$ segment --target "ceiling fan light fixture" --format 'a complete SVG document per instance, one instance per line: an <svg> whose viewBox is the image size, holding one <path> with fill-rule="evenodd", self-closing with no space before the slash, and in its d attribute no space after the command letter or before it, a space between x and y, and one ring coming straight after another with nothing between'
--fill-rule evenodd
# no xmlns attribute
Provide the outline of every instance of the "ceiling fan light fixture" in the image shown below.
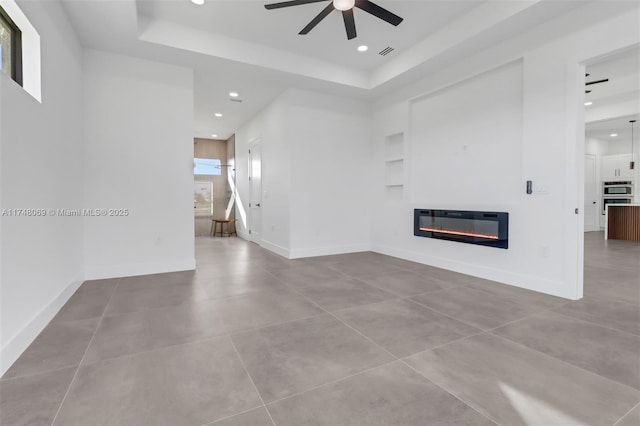
<svg viewBox="0 0 640 426"><path fill-rule="evenodd" d="M198 5L203 5L205 2L205 0L191 0L192 3Z"/></svg>
<svg viewBox="0 0 640 426"><path fill-rule="evenodd" d="M344 11L352 9L355 5L355 0L333 0L333 5L335 9L342 11Z"/></svg>

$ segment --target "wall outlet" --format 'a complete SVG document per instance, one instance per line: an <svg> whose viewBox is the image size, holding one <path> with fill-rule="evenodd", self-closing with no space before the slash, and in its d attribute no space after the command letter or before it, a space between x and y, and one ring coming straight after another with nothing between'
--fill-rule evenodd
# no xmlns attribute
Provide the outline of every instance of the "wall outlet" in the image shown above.
<svg viewBox="0 0 640 426"><path fill-rule="evenodd" d="M156 246L160 246L161 244L161 240L160 236L156 236L154 240L154 245Z"/></svg>
<svg viewBox="0 0 640 426"><path fill-rule="evenodd" d="M539 247L539 251L540 257L545 258L549 258L550 256L550 247L547 245L542 245Z"/></svg>

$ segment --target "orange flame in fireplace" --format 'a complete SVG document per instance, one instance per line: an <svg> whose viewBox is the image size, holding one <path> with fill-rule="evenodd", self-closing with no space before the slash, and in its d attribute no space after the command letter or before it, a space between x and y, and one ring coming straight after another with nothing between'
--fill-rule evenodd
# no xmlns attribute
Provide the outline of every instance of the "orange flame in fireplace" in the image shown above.
<svg viewBox="0 0 640 426"><path fill-rule="evenodd" d="M475 237L498 240L499 238L498 236L494 235L481 234L470 232L457 231L441 229L424 227L420 227L420 230L423 231L441 233L454 235Z"/></svg>

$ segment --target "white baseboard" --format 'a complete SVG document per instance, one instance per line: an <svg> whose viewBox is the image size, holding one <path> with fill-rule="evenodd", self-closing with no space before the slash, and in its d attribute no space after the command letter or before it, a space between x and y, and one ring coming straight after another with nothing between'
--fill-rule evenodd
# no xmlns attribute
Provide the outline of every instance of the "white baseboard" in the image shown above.
<svg viewBox="0 0 640 426"><path fill-rule="evenodd" d="M85 267L85 279L90 280L144 275L173 272L182 271L194 270L196 266L195 258L191 259L186 259L170 260L158 262L136 263L130 264L89 266Z"/></svg>
<svg viewBox="0 0 640 426"><path fill-rule="evenodd" d="M288 249L286 248L270 242L268 241L262 240L261 243L261 247L265 249L273 252L288 259L290 254Z"/></svg>
<svg viewBox="0 0 640 426"><path fill-rule="evenodd" d="M349 253L362 252L371 250L370 244L363 243L365 244L360 244L340 246L333 246L309 248L297 249L289 250L290 259L294 259L310 257L331 255Z"/></svg>
<svg viewBox="0 0 640 426"><path fill-rule="evenodd" d="M2 376L35 339L45 327L48 324L80 286L85 281L80 277L76 277L55 297L38 313L30 320L26 326L13 337L9 341L0 351L0 376Z"/></svg>
<svg viewBox="0 0 640 426"><path fill-rule="evenodd" d="M538 277L485 267L478 265L438 257L382 245L374 244L372 251L383 254L403 259L453 271L521 288L572 300L576 300L580 298L568 290L566 286L561 281L542 279Z"/></svg>

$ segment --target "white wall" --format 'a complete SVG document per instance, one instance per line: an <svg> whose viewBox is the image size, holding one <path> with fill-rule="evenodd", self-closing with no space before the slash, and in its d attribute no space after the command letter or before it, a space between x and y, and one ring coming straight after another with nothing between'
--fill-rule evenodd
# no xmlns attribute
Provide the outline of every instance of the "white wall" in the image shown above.
<svg viewBox="0 0 640 426"><path fill-rule="evenodd" d="M575 215L574 208L583 206L584 152L583 62L618 49L627 48L640 42L637 5L599 2L584 7L436 73L379 100L374 107L374 160L377 168L376 221L399 224L394 228L379 227L373 235L373 248L377 251L571 299L582 298L582 213ZM412 208L448 207L454 209L469 207L468 200L480 207L483 198L489 201L483 207L492 210L510 211L509 251L417 237L412 236ZM405 132L407 149L412 159L407 175L414 178L407 183L403 196L391 198L384 188L384 150L385 136ZM420 137L441 137L443 145L452 140L458 148L470 137L469 149L477 150L477 158L486 159L490 153L500 157L506 166L505 171L494 163L494 168L464 167L463 153L442 148L437 162L431 161ZM521 61L520 88L515 75L509 74L504 94L498 81L490 82L488 87L505 96L505 102L494 103L490 91L483 90L483 73L496 76L503 72L499 66ZM437 107L423 108L414 102L419 98L435 96L447 115L439 118L445 123L433 131L423 126L416 129L411 123L422 120L434 124L430 114L437 114ZM475 107L475 112L494 119L502 114L521 130L521 149L504 149L519 141L513 127L494 121L494 129L473 121L473 113L465 104ZM585 27L540 47L533 47L537 39L545 39L545 32L571 27L581 23ZM442 190L437 190L435 200L428 192L415 187L425 182L440 182L451 190L453 198L445 198ZM491 195L482 187L496 181L504 173L505 181L497 183L499 194ZM534 181L534 195L525 195L526 180ZM522 103L506 112L506 108L519 98ZM466 100L459 96L469 84ZM522 121L516 124L518 110L522 111ZM498 152L491 151L495 146L503 146Z"/></svg>
<svg viewBox="0 0 640 426"><path fill-rule="evenodd" d="M290 257L295 258L370 250L372 198L371 192L372 162L370 107L366 103L338 97L300 90L290 90L287 95L289 109L287 114L291 155L291 236Z"/></svg>
<svg viewBox="0 0 640 426"><path fill-rule="evenodd" d="M84 195L86 207L100 209L129 209L128 217L85 217L85 271L87 279L133 275L194 269L193 174L193 74L191 70L170 65L96 51L86 50L84 64L84 116L85 155L84 164Z"/></svg>
<svg viewBox="0 0 640 426"><path fill-rule="evenodd" d="M249 187L247 165L248 145L253 140L260 139L262 148L262 246L286 257L293 258L366 250L370 249L370 224L371 176L370 113L367 103L291 88L236 133L236 183L242 204L246 211ZM242 213L237 210L238 230L241 236L248 238L246 225L242 219Z"/></svg>
<svg viewBox="0 0 640 426"><path fill-rule="evenodd" d="M410 132L412 139L410 165L411 200L417 204L429 202L433 209L454 206L459 209L482 210L481 206L501 206L506 210L519 198L520 192L521 161L512 161L521 157L522 131L522 64L517 62L481 75L433 94L414 100L410 105Z"/></svg>
<svg viewBox="0 0 640 426"><path fill-rule="evenodd" d="M606 153L603 155L608 155L631 154L631 144L630 139L627 140L609 141L605 144L606 148ZM634 152L635 156L638 152ZM635 151L637 151L634 144Z"/></svg>
<svg viewBox="0 0 640 426"><path fill-rule="evenodd" d="M587 137L585 141L585 154L595 155L599 157L603 155L607 155L608 148L607 146L607 142L596 138Z"/></svg>
<svg viewBox="0 0 640 426"><path fill-rule="evenodd" d="M0 183L0 204L2 209L32 208L60 208L73 209L82 207L82 119L82 52L64 12L58 2L36 2L20 1L19 6L43 39L41 54L42 76L42 104L0 72ZM83 219L76 217L4 217L0 219L2 230L1 240L0 319L0 376L6 370L55 314L83 280Z"/></svg>

